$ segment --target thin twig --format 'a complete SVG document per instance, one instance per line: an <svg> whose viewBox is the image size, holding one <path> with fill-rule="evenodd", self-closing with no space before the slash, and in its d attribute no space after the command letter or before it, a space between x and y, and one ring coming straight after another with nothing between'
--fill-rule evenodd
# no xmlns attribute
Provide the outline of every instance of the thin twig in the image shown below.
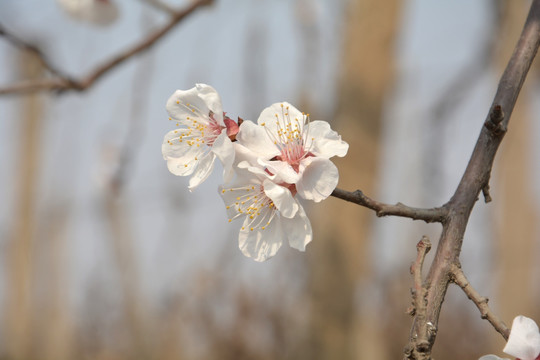
<svg viewBox="0 0 540 360"><path fill-rule="evenodd" d="M160 29L152 33L130 48L118 54L97 67L87 75L78 80L62 74L48 63L40 50L34 46L20 43L29 49L34 49L34 53L48 66L46 66L56 77L48 79L40 79L35 81L27 80L1 88L0 89L0 95L9 94L19 94L53 90L60 91L83 91L89 88L98 80L107 73L128 59L149 49L161 39L185 18L199 8L213 3L213 0L196 0L184 9L172 13L170 21ZM9 34L10 38L16 39L16 38ZM6 35L5 28L3 34Z"/></svg>
<svg viewBox="0 0 540 360"><path fill-rule="evenodd" d="M423 236L417 245L417 257L415 261L411 266L410 271L414 279L414 288L412 289L413 305L414 310L410 313L415 316L415 320L422 324L418 329L419 333L411 333L409 345L405 350L406 357L410 359L421 359L423 355L430 350L430 331L429 324L425 320L426 318L428 285L424 283L422 276L422 271L425 258L431 247L431 242L427 236Z"/></svg>
<svg viewBox="0 0 540 360"><path fill-rule="evenodd" d="M420 208L410 207L400 203L393 205L379 202L368 197L360 190L358 190L351 192L336 188L331 195L337 198L358 204L359 205L374 210L378 217L389 216L397 216L410 218L414 220L422 220L428 223L436 222L443 223L445 220L447 215L447 211L445 207L429 208Z"/></svg>
<svg viewBox="0 0 540 360"><path fill-rule="evenodd" d="M451 268L452 276L452 281L456 284L461 287L470 300L471 299L480 311L482 320L483 318L490 322L493 327L502 335L505 340L508 340L510 331L503 321L498 318L491 310L488 305L488 298L481 296L470 284L463 271L459 266L454 264Z"/></svg>
<svg viewBox="0 0 540 360"><path fill-rule="evenodd" d="M10 32L0 23L0 36L4 37L9 43L18 48L24 50L33 54L37 58L41 65L43 67L52 74L61 77L67 77L50 62L45 55L36 45L28 43L18 37Z"/></svg>

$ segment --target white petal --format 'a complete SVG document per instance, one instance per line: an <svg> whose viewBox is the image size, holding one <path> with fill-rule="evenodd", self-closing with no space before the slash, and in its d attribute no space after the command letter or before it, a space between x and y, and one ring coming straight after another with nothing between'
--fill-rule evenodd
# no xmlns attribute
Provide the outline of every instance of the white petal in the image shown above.
<svg viewBox="0 0 540 360"><path fill-rule="evenodd" d="M322 158L308 157L301 161L301 169L302 177L296 184L297 191L300 196L308 200L319 202L327 198L333 191L336 187L339 179L339 175L337 167L328 159Z"/></svg>
<svg viewBox="0 0 540 360"><path fill-rule="evenodd" d="M198 163L197 161L186 162L182 160L171 158L167 160L167 166L170 172L175 175L180 176L187 176L192 174L196 167Z"/></svg>
<svg viewBox="0 0 540 360"><path fill-rule="evenodd" d="M511 360L506 358L501 358L495 355L489 354L490 355L485 355L478 359L479 360Z"/></svg>
<svg viewBox="0 0 540 360"><path fill-rule="evenodd" d="M238 169L245 170L247 170L254 175L259 177L263 179L268 179L272 180L276 178L276 176L274 175L270 175L265 171L263 167L257 166L252 166L249 162L245 161L242 161L237 165Z"/></svg>
<svg viewBox="0 0 540 360"><path fill-rule="evenodd" d="M210 152L200 159L198 165L193 173L192 177L190 179L188 189L192 191L203 182L208 178L213 169L216 156L214 153Z"/></svg>
<svg viewBox="0 0 540 360"><path fill-rule="evenodd" d="M198 95L204 102L208 109L214 113L214 118L220 125L224 126L223 117L223 112L221 99L219 95L216 90L212 87L208 85L204 84L196 84L196 88L199 94Z"/></svg>
<svg viewBox="0 0 540 360"><path fill-rule="evenodd" d="M257 163L257 159L258 157L256 153L252 151L248 148L244 146L238 141L237 141L233 143L233 144L235 155L235 164L238 164L237 165L241 162L246 162L250 165L256 165Z"/></svg>
<svg viewBox="0 0 540 360"><path fill-rule="evenodd" d="M189 146L186 141L180 142L178 137L188 130L182 129L174 130L167 133L164 138L162 145L162 152L164 159L175 159L179 161L189 162L199 155L205 151L205 147Z"/></svg>
<svg viewBox="0 0 540 360"><path fill-rule="evenodd" d="M314 154L319 157L329 158L335 156L343 157L347 153L349 146L346 142L341 140L341 136L336 132L331 129L329 123L325 121L317 120L309 123L306 128L307 140L307 144L310 151Z"/></svg>
<svg viewBox="0 0 540 360"><path fill-rule="evenodd" d="M177 90L171 95L166 104L166 109L170 117L174 120L183 123L192 123L186 120L189 117L207 125L209 121L209 115L210 109L203 98L199 97L199 90L195 87L188 90Z"/></svg>
<svg viewBox="0 0 540 360"><path fill-rule="evenodd" d="M508 341L503 351L508 354L516 357L522 360L534 360L540 353L540 333L537 324L531 319L524 316L517 316L513 321L512 327Z"/></svg>
<svg viewBox="0 0 540 360"><path fill-rule="evenodd" d="M244 222L243 228L240 232L239 237L239 247L244 255L252 258L256 261L262 262L275 255L281 246L283 238L283 232L281 226L281 222L279 218L275 218L266 226L264 230L260 228L256 228L252 231L249 225L250 218L246 218Z"/></svg>
<svg viewBox="0 0 540 360"><path fill-rule="evenodd" d="M228 187L220 186L218 188L219 195L221 196L226 208L226 211L228 218L232 220L238 213L238 208L235 204L235 195L231 190L230 192Z"/></svg>
<svg viewBox="0 0 540 360"><path fill-rule="evenodd" d="M299 206L289 190L282 186L276 184L269 180L264 180L263 185L265 194L270 198L276 207L277 210L279 210L280 214L286 218L291 218L295 216L299 208Z"/></svg>
<svg viewBox="0 0 540 360"><path fill-rule="evenodd" d="M280 154L280 152L274 143L270 139L264 126L257 125L250 121L246 120L240 126L239 131L236 137L239 143L257 154L257 156L266 159L270 159Z"/></svg>
<svg viewBox="0 0 540 360"><path fill-rule="evenodd" d="M289 184L294 184L300 180L302 173L298 173L287 163L283 161L275 160L277 161L271 161L259 159L258 164L268 169L272 175L276 175L276 182L281 181L285 182Z"/></svg>
<svg viewBox="0 0 540 360"><path fill-rule="evenodd" d="M284 233L286 234L289 241L290 246L300 251L305 251L306 246L312 239L312 230L310 222L302 206L300 204L299 209L295 217L291 219L282 218L282 225Z"/></svg>
<svg viewBox="0 0 540 360"><path fill-rule="evenodd" d="M243 188L247 187L253 184L252 180L256 178L249 179L243 176L239 176L234 183L230 184L224 185L219 186L219 193L223 200L226 207L228 207L227 212L229 219L231 219L240 213L238 211L239 206L235 204L239 201L236 199L238 196L238 192L233 189Z"/></svg>
<svg viewBox="0 0 540 360"><path fill-rule="evenodd" d="M181 129L176 132L174 130L166 134L162 146L162 151L164 159L167 160L167 165L170 172L178 176L186 176L191 175L197 166L200 158L204 157L204 153L205 149L200 147L190 146L185 142L180 143L178 140Z"/></svg>
<svg viewBox="0 0 540 360"><path fill-rule="evenodd" d="M263 125L271 132L277 135L277 128L283 128L285 124L290 122L294 123L298 122L301 133L305 120L305 116L292 105L287 102L281 102L279 103L275 103L263 110L260 115L257 121L259 125Z"/></svg>
<svg viewBox="0 0 540 360"><path fill-rule="evenodd" d="M223 172L224 182L228 182L231 180L234 173L232 168L235 156L235 153L233 145L231 141L227 135L225 128L220 135L216 139L211 148L223 165Z"/></svg>

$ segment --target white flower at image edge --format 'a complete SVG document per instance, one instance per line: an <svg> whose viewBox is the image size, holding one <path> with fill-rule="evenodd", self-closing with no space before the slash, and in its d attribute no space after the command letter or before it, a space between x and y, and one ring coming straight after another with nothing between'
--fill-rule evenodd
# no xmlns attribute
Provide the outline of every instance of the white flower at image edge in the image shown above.
<svg viewBox="0 0 540 360"><path fill-rule="evenodd" d="M213 169L216 156L223 164L225 182L229 181L233 173L232 166L234 159L234 149L228 134L228 125L237 126L232 120L224 117L221 100L215 89L208 85L198 84L194 88L185 91L177 90L168 100L166 106L169 116L169 120L176 122L177 129L171 131L166 134L162 146L163 157L167 162L168 169L174 174L180 176L191 176L188 189L192 190L202 183L209 176Z"/></svg>
<svg viewBox="0 0 540 360"><path fill-rule="evenodd" d="M513 321L512 327L508 341L503 351L505 353L521 360L540 360L540 332L537 324L531 319L524 316L517 316ZM478 360L507 360L494 355L485 355Z"/></svg>
<svg viewBox="0 0 540 360"><path fill-rule="evenodd" d="M94 24L104 26L112 24L118 17L118 10L116 5L110 0L57 0L60 6L71 16L76 19L88 22Z"/></svg>
<svg viewBox="0 0 540 360"><path fill-rule="evenodd" d="M239 247L244 255L260 262L268 259L276 254L285 239L288 240L290 246L301 251L305 251L305 247L312 239L312 230L310 222L304 210L287 187L279 185L275 183L262 174L252 174L246 171L245 174L240 174L234 184L226 187L220 187L219 191L226 206L229 222L240 217L245 218L239 234Z"/></svg>
<svg viewBox="0 0 540 360"><path fill-rule="evenodd" d="M241 124L237 139L241 144L256 154L260 166L264 166L271 174L275 174L285 182L291 184L295 184L297 192L302 198L319 202L327 198L337 186L339 176L337 168L329 159L334 156L344 157L348 150L348 144L341 140L341 136L331 129L328 123L320 120L310 121L308 115L302 113L289 103L283 102L274 104L263 110L256 124L250 121L245 121Z"/></svg>

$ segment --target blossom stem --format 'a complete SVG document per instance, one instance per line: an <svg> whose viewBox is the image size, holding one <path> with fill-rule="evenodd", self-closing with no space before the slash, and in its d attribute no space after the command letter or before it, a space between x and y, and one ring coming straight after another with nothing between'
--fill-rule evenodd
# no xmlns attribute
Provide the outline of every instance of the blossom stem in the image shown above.
<svg viewBox="0 0 540 360"><path fill-rule="evenodd" d="M410 207L400 203L393 205L380 202L372 199L367 196L360 190L351 192L337 188L330 195L337 198L357 204L375 211L375 212L378 217L389 216L397 216L410 218L414 220L422 220L428 223L436 222L443 223L445 222L448 216L448 210L446 206L431 208L420 208Z"/></svg>

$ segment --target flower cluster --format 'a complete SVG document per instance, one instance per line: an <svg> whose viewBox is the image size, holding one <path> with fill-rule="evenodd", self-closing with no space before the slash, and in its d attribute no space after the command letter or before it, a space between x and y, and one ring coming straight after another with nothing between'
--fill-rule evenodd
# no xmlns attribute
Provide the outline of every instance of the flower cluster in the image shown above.
<svg viewBox="0 0 540 360"><path fill-rule="evenodd" d="M239 218L244 218L239 235L239 246L243 254L257 261L264 261L276 254L286 238L291 247L303 251L312 238L311 224L298 198L319 202L329 197L337 185L339 176L337 168L329 159L334 156L345 156L349 145L323 120L310 121L309 114L303 114L288 102L276 103L263 110L256 123L239 119L238 124L228 117L222 108L221 100L217 92L210 85L199 84L187 91L177 90L169 99L166 106L170 120L176 123L177 129L171 131L165 136L162 148L163 155L171 172L180 176L191 176L188 189L193 190L207 178L213 169L216 157L223 164L225 184L219 187L230 221Z"/></svg>
<svg viewBox="0 0 540 360"><path fill-rule="evenodd" d="M524 316L517 316L513 321L512 327L508 341L503 351L507 354L513 356L521 360L540 360L540 334L538 325L531 319ZM478 360L507 360L494 355L485 355Z"/></svg>

